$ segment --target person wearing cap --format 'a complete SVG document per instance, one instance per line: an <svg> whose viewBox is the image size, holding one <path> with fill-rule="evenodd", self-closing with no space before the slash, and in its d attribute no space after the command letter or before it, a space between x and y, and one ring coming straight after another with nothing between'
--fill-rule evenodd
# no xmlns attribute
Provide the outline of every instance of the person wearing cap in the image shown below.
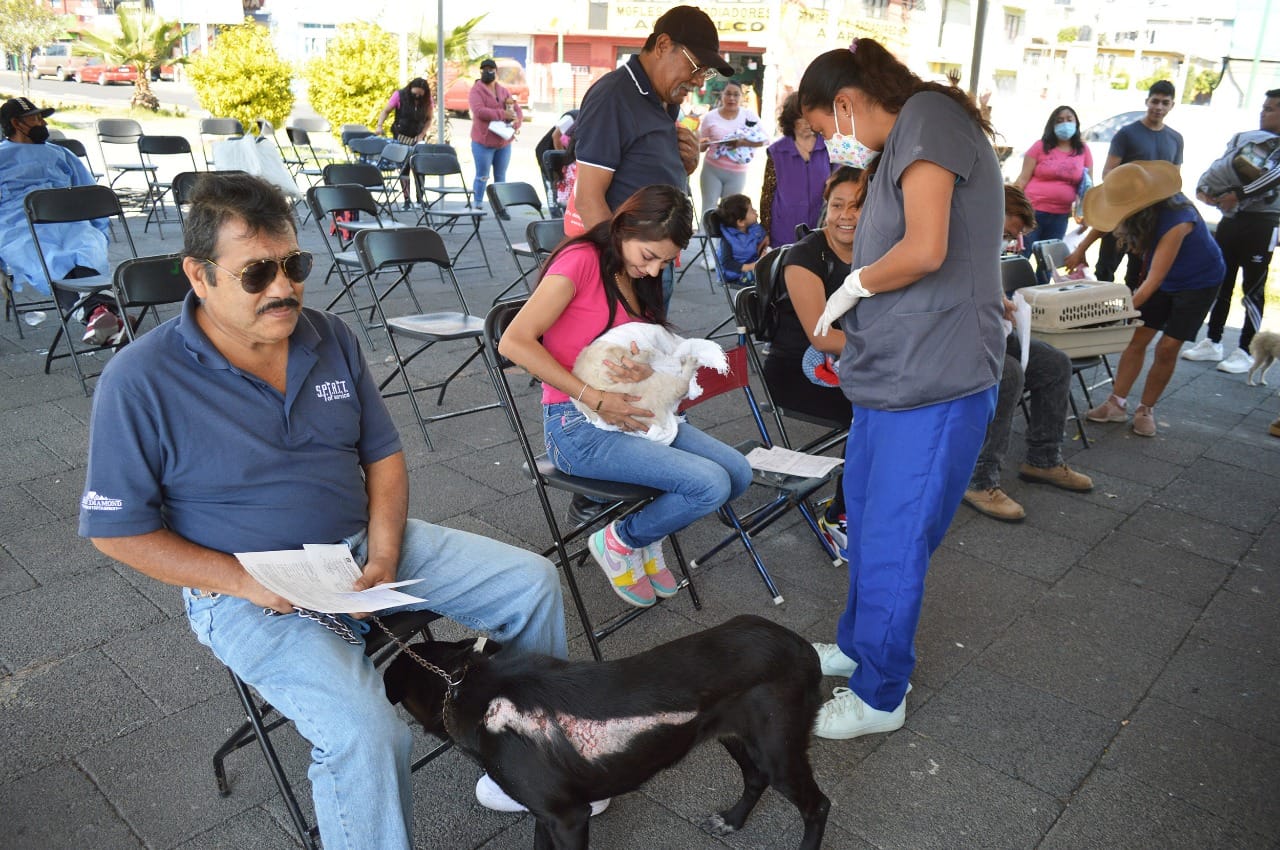
<svg viewBox="0 0 1280 850"><path fill-rule="evenodd" d="M471 138L473 158L476 170L473 186L472 205L478 209L483 207L485 188L492 168L494 182L505 182L511 152L510 146L523 121L523 114L517 101L507 88L497 81L497 62L489 57L480 64L480 77L473 85L469 95L469 108L472 121Z"/></svg>
<svg viewBox="0 0 1280 850"><path fill-rule="evenodd" d="M1133 412L1132 431L1139 436L1152 437L1157 433L1155 406L1174 371L1182 343L1194 339L1215 298L1226 271L1222 253L1198 211L1181 192L1182 182L1178 167L1166 161L1139 161L1118 166L1097 186L1086 192L1083 204L1085 219L1095 230L1113 234L1119 244L1141 258L1142 277L1133 295L1133 307L1141 312L1142 325L1137 327L1116 368L1112 394L1100 405L1088 411L1087 418L1094 422L1124 422L1129 420L1128 395L1142 369L1147 349L1157 334L1161 334L1139 403Z"/></svg>
<svg viewBox="0 0 1280 850"><path fill-rule="evenodd" d="M714 22L701 10L692 6L676 6L659 17L639 53L591 85L583 99L575 132L575 144L579 170L573 202L580 225L567 225L574 232L583 232L608 219L612 211L638 190L650 184L669 184L684 191L698 160L698 140L689 129L677 126L680 103L714 74L732 75L735 71L720 54L718 34ZM669 272L663 286L669 300Z"/></svg>
<svg viewBox="0 0 1280 850"><path fill-rule="evenodd" d="M0 144L0 266L11 276L16 293L30 288L46 297L52 295L63 313L72 309L78 297L70 291L53 289L46 277L25 216L24 199L31 191L95 184L93 177L81 160L62 146L47 144L49 132L45 119L56 110L38 106L23 96L6 101L0 108L0 128L5 138ZM107 273L109 222L104 219L42 226L41 241L50 273L57 279L92 276ZM86 305L84 316L88 321L84 342L105 344L122 331L122 325L105 296L94 296L92 303Z"/></svg>

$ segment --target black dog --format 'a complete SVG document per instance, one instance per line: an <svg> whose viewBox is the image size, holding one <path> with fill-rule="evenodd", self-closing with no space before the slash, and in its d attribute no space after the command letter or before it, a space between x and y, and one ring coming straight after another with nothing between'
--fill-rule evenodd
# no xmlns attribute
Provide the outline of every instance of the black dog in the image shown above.
<svg viewBox="0 0 1280 850"><path fill-rule="evenodd" d="M830 802L815 783L806 752L820 702L820 662L810 644L790 630L757 616L739 616L721 625L620 660L598 663L565 661L542 656L491 657L495 643L477 652L477 641L417 643L411 649L439 670L435 672L403 652L384 671L388 699L401 703L431 734L452 739L461 749L476 758L505 791L536 815L535 850L588 848L589 802L633 791L658 772L676 763L701 741L717 737L743 771L744 791L736 805L711 817L706 828L721 836L740 829L765 789L771 785L797 806L806 824L800 850L816 850L821 844Z"/></svg>

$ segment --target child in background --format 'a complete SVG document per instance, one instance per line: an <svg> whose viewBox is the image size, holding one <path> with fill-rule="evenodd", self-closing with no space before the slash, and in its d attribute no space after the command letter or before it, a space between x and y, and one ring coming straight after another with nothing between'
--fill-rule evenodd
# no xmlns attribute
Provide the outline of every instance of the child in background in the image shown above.
<svg viewBox="0 0 1280 850"><path fill-rule="evenodd" d="M1133 413L1132 431L1139 436L1152 437L1157 433L1154 408L1175 369L1182 342L1194 340L1212 304L1225 272L1223 256L1198 211L1181 192L1181 178L1177 166L1163 161L1136 161L1115 167L1100 185L1089 190L1084 199L1085 218L1095 230L1114 233L1118 243L1143 258L1141 282L1133 294L1133 307L1140 311L1143 326L1136 328L1115 372L1113 393L1104 403L1088 411L1087 418L1095 422L1127 422L1127 396L1142 369L1148 345L1161 333L1139 403Z"/></svg>
<svg viewBox="0 0 1280 850"><path fill-rule="evenodd" d="M737 286L754 286L754 270L756 262L769 247L768 237L762 225L758 223L758 214L748 197L743 194L734 194L721 199L716 211L721 224L722 237L719 249L719 257L725 283Z"/></svg>

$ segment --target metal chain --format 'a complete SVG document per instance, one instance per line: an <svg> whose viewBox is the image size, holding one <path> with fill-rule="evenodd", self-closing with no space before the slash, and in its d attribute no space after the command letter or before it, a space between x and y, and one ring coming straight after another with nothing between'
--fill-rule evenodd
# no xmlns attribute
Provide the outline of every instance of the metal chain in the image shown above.
<svg viewBox="0 0 1280 850"><path fill-rule="evenodd" d="M354 630L336 615L316 611L309 609L295 607L294 612L299 616L313 621L336 634L346 642L353 645L359 645L363 644L363 639L355 634ZM263 608L264 614L271 616L281 613L269 608Z"/></svg>
<svg viewBox="0 0 1280 850"><path fill-rule="evenodd" d="M368 619L384 632L389 639L405 654L422 666L445 680L451 690L456 688L462 681L466 671L465 666L455 681L448 672L428 661L416 652L411 646L396 635L378 618L372 615Z"/></svg>

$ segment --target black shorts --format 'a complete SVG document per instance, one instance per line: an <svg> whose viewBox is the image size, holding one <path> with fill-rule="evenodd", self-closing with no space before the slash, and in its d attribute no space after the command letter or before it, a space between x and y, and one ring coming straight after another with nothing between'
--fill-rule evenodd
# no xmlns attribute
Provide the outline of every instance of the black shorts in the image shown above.
<svg viewBox="0 0 1280 850"><path fill-rule="evenodd" d="M1198 289L1169 292L1158 290L1139 308L1144 326L1153 330L1162 331L1166 336L1185 341L1191 341L1195 339L1217 295L1218 285Z"/></svg>

